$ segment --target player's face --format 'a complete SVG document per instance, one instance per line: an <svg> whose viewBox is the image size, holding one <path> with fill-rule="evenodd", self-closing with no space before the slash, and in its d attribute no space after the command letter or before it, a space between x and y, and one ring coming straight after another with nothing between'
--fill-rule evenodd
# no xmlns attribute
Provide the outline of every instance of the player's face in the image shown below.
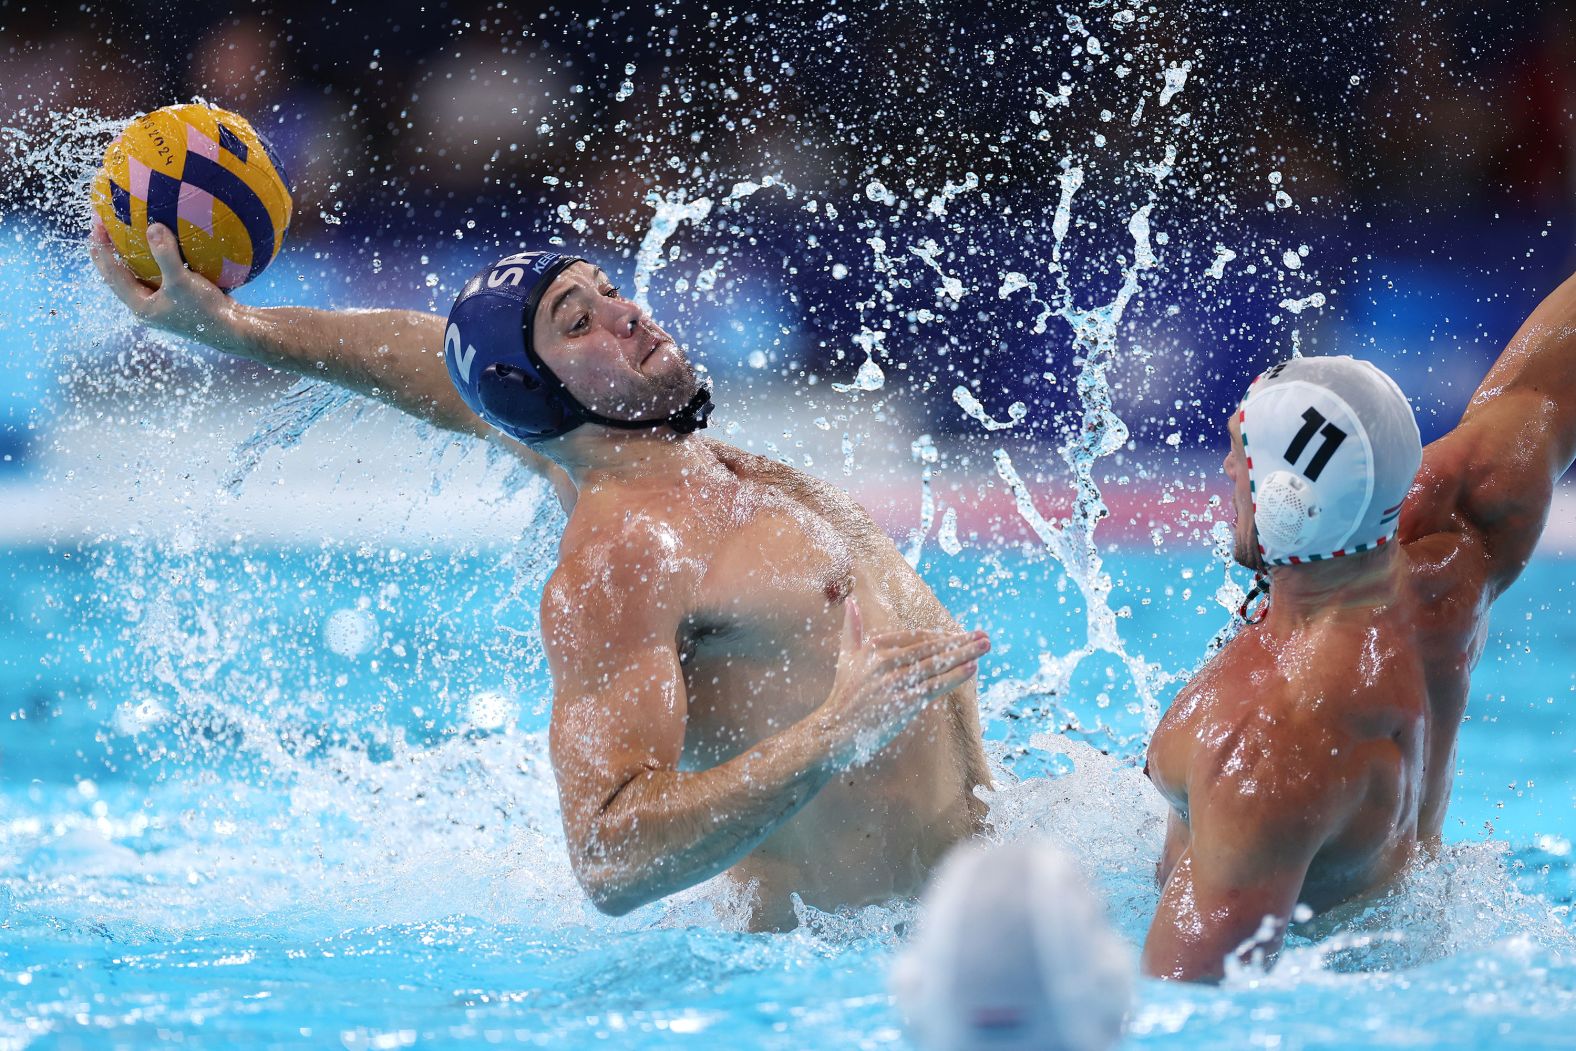
<svg viewBox="0 0 1576 1051"><path fill-rule="evenodd" d="M537 352L573 395L593 411L622 421L663 417L684 407L697 392L699 381L693 368L675 342L634 303L623 297L600 269L580 260L558 275L541 298L534 320L533 339Z"/></svg>
<svg viewBox="0 0 1576 1051"><path fill-rule="evenodd" d="M1248 469L1237 414L1233 411L1228 426L1231 447L1223 463L1223 468L1232 484L1232 519L1234 531L1234 544L1233 557L1240 564L1257 572L1264 568L1253 518L1253 502Z"/></svg>

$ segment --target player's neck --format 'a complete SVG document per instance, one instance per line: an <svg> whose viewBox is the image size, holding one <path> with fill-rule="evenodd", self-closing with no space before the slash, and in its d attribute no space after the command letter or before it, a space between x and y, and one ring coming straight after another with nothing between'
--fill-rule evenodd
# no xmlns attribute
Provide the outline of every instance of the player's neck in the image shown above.
<svg viewBox="0 0 1576 1051"><path fill-rule="evenodd" d="M1337 610L1386 605L1396 599L1404 582L1402 559L1397 545L1390 545L1359 556L1288 566L1270 567L1271 617L1305 621Z"/></svg>
<svg viewBox="0 0 1576 1051"><path fill-rule="evenodd" d="M564 468L579 490L598 485L626 485L657 477L676 477L686 471L700 468L707 454L704 442L692 434L679 434L665 426L642 430L621 430L589 424L566 436L551 451L552 458Z"/></svg>

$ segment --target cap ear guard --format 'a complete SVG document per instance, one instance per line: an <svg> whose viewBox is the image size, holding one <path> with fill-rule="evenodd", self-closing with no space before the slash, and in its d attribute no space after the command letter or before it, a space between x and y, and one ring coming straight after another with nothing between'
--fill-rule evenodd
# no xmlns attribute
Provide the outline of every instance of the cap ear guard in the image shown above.
<svg viewBox="0 0 1576 1051"><path fill-rule="evenodd" d="M1281 549L1299 549L1313 533L1321 511L1314 486L1295 472L1281 470L1270 473L1258 487L1255 496L1254 522L1262 541Z"/></svg>
<svg viewBox="0 0 1576 1051"><path fill-rule="evenodd" d="M520 441L530 442L560 436L587 422L625 430L643 430L667 425L681 435L706 427L711 407L709 387L701 385L686 405L663 416L629 420L613 418L597 412L578 400L534 349L531 329L537 305L556 276L581 259L556 253L528 251L509 256L479 271L462 289L450 311L444 344L444 356L450 377L463 402L487 422Z"/></svg>
<svg viewBox="0 0 1576 1051"><path fill-rule="evenodd" d="M476 383L477 397L486 416L497 421L509 421L507 428L512 435L523 440L553 436L563 432L569 416L564 407L545 392L542 380L528 369L495 362L481 373Z"/></svg>

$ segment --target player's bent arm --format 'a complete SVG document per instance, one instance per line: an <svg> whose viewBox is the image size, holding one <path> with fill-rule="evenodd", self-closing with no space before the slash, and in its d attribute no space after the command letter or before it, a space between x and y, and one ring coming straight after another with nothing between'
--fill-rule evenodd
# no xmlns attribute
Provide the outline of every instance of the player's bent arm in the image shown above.
<svg viewBox="0 0 1576 1051"><path fill-rule="evenodd" d="M865 639L855 599L848 599L837 680L828 699L803 719L708 770L680 770L689 701L675 644L681 615L674 569L662 562L660 537L591 554L570 552L544 592L542 615L545 642L555 684L550 743L572 866L597 908L618 915L709 878L733 866L810 800L838 772L882 750L919 710L967 682L988 645L976 632L904 632Z"/></svg>
<svg viewBox="0 0 1576 1051"><path fill-rule="evenodd" d="M1310 816L1317 808L1268 814L1258 802L1240 798L1215 800L1220 806L1193 805L1191 839L1171 869L1143 949L1142 970L1149 977L1210 983L1223 978L1227 957L1259 955L1268 962L1278 953L1312 861L1325 837L1319 822Z"/></svg>
<svg viewBox="0 0 1576 1051"><path fill-rule="evenodd" d="M572 862L577 878L598 909L616 916L707 879L730 868L815 795L837 771L830 761L831 751L804 722L768 738L730 761L700 772L678 770L687 708L677 654L670 646L627 656L624 671L597 688L586 682L566 681L556 687L550 745Z"/></svg>
<svg viewBox="0 0 1576 1051"><path fill-rule="evenodd" d="M172 238L163 227L149 227L149 246L161 272L161 287L155 291L140 283L116 255L101 225L96 222L88 245L95 266L120 300L144 323L266 365L335 384L376 399L446 430L497 440L532 470L547 477L567 510L575 494L566 474L547 458L498 434L464 404L450 382L444 361L444 320L434 315L404 310L324 310L297 307L253 308L235 301L207 280L187 269Z"/></svg>
<svg viewBox="0 0 1576 1051"><path fill-rule="evenodd" d="M1524 567L1543 529L1556 483L1576 458L1576 278L1575 274L1546 297L1522 325L1473 396L1457 428L1425 453L1425 477L1432 466L1446 464L1459 488L1455 503L1459 514L1482 536L1490 564L1490 582L1496 593L1512 583Z"/></svg>
<svg viewBox="0 0 1576 1051"><path fill-rule="evenodd" d="M185 267L173 238L161 225L149 227L149 248L160 270L161 286L153 290L140 283L114 252L101 225L95 224L89 246L96 267L120 300L146 324L270 366L330 382L386 402L445 429L484 436L489 428L465 406L448 380L443 359L443 319L419 312L400 310L323 310L296 307L250 308L228 297L215 285Z"/></svg>

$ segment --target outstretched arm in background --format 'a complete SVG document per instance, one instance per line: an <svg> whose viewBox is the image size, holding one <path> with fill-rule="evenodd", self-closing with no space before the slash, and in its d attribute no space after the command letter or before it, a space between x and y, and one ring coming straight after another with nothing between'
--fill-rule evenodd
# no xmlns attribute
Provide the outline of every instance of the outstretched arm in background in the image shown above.
<svg viewBox="0 0 1576 1051"><path fill-rule="evenodd" d="M139 282L116 254L101 224L95 221L89 244L91 259L113 292L145 324L266 365L333 383L386 403L443 429L497 441L534 471L547 477L566 510L574 503L575 491L565 472L547 458L497 433L464 404L451 384L443 358L444 318L407 310L323 310L297 307L255 308L239 303L184 265L173 236L162 225L149 227L149 246L161 272L161 287L154 290Z"/></svg>
<svg viewBox="0 0 1576 1051"><path fill-rule="evenodd" d="M1457 428L1427 448L1418 481L1425 499L1408 500L1407 515L1451 514L1456 529L1480 541L1491 597L1505 590L1522 571L1541 534L1552 500L1554 486L1576 457L1576 276L1572 276L1546 297L1522 325L1473 396Z"/></svg>

